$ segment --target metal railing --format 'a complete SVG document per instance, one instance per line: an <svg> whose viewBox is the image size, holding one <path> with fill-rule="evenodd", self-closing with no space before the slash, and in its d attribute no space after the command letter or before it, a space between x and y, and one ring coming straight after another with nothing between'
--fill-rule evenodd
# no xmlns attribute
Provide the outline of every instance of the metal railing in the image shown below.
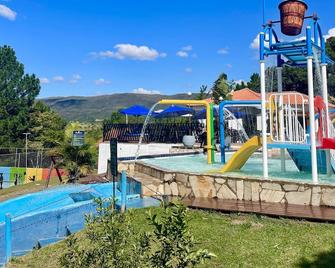
<svg viewBox="0 0 335 268"><path fill-rule="evenodd" d="M305 108L305 101L303 95L299 93L274 93L270 95L269 100L270 126L270 136L273 142L300 144L307 143L306 129Z"/></svg>
<svg viewBox="0 0 335 268"><path fill-rule="evenodd" d="M199 123L195 122L196 123L152 123L147 126L143 142L148 143L152 142L163 143L182 143L183 136L191 134L197 136L201 131ZM103 141L107 141L113 138L117 138L119 142L138 142L140 137L143 124L105 124L103 127Z"/></svg>

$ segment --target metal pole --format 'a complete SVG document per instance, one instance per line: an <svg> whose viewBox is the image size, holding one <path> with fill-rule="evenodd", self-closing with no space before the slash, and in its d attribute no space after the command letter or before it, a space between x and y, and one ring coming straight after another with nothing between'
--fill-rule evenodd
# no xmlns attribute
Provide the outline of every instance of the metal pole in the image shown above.
<svg viewBox="0 0 335 268"><path fill-rule="evenodd" d="M127 190L127 182L126 171L123 170L122 172L121 179L121 211L123 214L126 210L126 206Z"/></svg>
<svg viewBox="0 0 335 268"><path fill-rule="evenodd" d="M26 161L25 165L27 169L28 163L28 135L32 134L30 133L23 133L25 136L25 152L26 156L25 163Z"/></svg>
<svg viewBox="0 0 335 268"><path fill-rule="evenodd" d="M311 153L311 161L312 173L313 183L317 184L318 182L318 177L317 158L316 143L315 122L314 100L314 95L313 74L313 58L314 57L310 56L307 58L308 78L308 89L309 111L310 131Z"/></svg>
<svg viewBox="0 0 335 268"><path fill-rule="evenodd" d="M11 216L10 214L6 214L5 217L5 249L6 259L6 263L10 261L12 254L12 221Z"/></svg>
<svg viewBox="0 0 335 268"><path fill-rule="evenodd" d="M311 27L307 25L306 31L307 53L307 60L308 82L308 91L309 113L310 132L311 152L311 161L312 175L313 183L318 184L318 176L317 157L316 144L315 121L314 92L313 69L313 59L312 42L312 38Z"/></svg>
<svg viewBox="0 0 335 268"><path fill-rule="evenodd" d="M263 3L263 8L262 6L263 10L263 26L265 26L266 20L265 15L265 11L266 5L265 4L265 0L263 0L262 5Z"/></svg>
<svg viewBox="0 0 335 268"><path fill-rule="evenodd" d="M260 62L260 69L261 89L261 105L262 125L262 140L263 160L263 175L264 179L268 179L268 162L267 141L267 123L266 102L266 98L265 77L265 61L263 60L261 61Z"/></svg>
<svg viewBox="0 0 335 268"><path fill-rule="evenodd" d="M325 121L327 132L326 134L328 138L331 136L330 129L331 125L330 124L329 110L328 95L328 90L327 71L327 65L326 63L322 63L321 65L322 77L322 88L323 98L325 105L325 109L326 115ZM327 175L330 176L331 176L332 172L331 161L331 154L329 148L326 152Z"/></svg>
<svg viewBox="0 0 335 268"><path fill-rule="evenodd" d="M285 142L285 135L284 116L283 105L284 105L283 101L283 97L284 96L280 95L279 102L279 122L280 140L281 142ZM282 73L283 68L281 67L277 67L277 80L278 86L277 84L278 89L278 93L282 93L283 90ZM280 149L281 167L281 171L284 172L286 171L285 154L285 149L283 148Z"/></svg>

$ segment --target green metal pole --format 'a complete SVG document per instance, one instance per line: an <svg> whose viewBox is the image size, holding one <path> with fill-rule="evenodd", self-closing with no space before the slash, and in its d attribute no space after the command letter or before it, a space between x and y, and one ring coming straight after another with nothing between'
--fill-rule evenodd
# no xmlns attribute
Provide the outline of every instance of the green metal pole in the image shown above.
<svg viewBox="0 0 335 268"><path fill-rule="evenodd" d="M212 148L211 152L212 164L215 163L215 144L214 127L214 117L213 108L213 104L210 104L210 120L211 124L210 126L211 134L210 132L211 136L211 144Z"/></svg>

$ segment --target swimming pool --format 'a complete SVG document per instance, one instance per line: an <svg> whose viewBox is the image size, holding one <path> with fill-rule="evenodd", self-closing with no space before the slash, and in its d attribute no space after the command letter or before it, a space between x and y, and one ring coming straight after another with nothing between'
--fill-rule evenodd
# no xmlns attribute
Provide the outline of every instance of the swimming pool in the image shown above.
<svg viewBox="0 0 335 268"><path fill-rule="evenodd" d="M141 161L167 170L191 173L197 173L201 174L206 173L214 173L223 166L220 162L220 154L216 154L215 159L215 163L211 165L207 164L207 159L206 155L200 154L195 154L197 155L147 159ZM268 159L269 171L269 177L274 180L289 180L305 182L312 182L312 177L311 173L305 172L300 172L291 158L287 156L286 163L286 172L281 172L281 161L279 157L272 157ZM262 156L259 152L250 157L249 159L240 171L225 173L225 175L235 177L240 177L261 178L263 175ZM335 175L330 176L319 174L319 179L320 183L335 184ZM227 162L233 153L226 153Z"/></svg>
<svg viewBox="0 0 335 268"><path fill-rule="evenodd" d="M95 213L96 206L94 200L96 198L111 198L113 191L113 183L106 183L104 184L80 185L71 185L56 187L51 189L22 196L0 203L0 267L5 261L5 225L4 223L5 215L9 213L12 218L12 227L11 231L12 237L12 255L15 256L23 255L31 250L39 243L43 245L61 240L69 233L73 233L84 228L85 222L85 215L89 213ZM160 205L158 201L152 198L140 198L139 193L127 194L127 208L137 208ZM115 186L116 202L119 206L121 194L117 189L117 183Z"/></svg>

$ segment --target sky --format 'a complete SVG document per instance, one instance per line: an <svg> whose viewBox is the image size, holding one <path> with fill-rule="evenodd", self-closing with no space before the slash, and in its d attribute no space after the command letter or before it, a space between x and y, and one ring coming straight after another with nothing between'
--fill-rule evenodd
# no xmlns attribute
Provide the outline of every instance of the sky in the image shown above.
<svg viewBox="0 0 335 268"><path fill-rule="evenodd" d="M0 0L0 45L9 45L15 49L18 59L24 64L26 73L34 73L40 79L42 88L39 97L62 96L92 96L128 92L147 94L161 93L168 94L198 92L201 85L211 85L221 72L227 73L230 80L248 80L252 72L258 72L257 47L256 37L262 28L262 0L242 0L238 1L224 0L132 0L125 1L106 0ZM317 11L325 36L335 36L335 0L307 0L309 7L308 14ZM266 0L266 19L278 20L279 16L278 8L279 0Z"/></svg>

